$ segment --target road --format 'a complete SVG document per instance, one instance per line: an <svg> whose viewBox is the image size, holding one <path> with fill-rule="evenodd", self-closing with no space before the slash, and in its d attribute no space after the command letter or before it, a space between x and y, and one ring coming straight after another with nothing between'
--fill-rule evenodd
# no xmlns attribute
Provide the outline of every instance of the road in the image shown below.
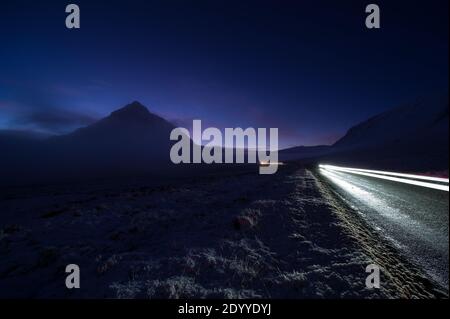
<svg viewBox="0 0 450 319"><path fill-rule="evenodd" d="M449 245L449 192L375 178L370 176L363 176L348 172L320 169L321 174L327 179L342 198L365 219L367 223L376 229L402 252L405 256L418 265L433 279L448 290L449 255L448 251Z"/></svg>

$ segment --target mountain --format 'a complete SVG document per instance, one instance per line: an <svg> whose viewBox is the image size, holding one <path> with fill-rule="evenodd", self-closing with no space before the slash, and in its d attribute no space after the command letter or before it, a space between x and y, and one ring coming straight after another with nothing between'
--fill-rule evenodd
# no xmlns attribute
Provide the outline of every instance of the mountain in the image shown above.
<svg viewBox="0 0 450 319"><path fill-rule="evenodd" d="M441 171L448 171L449 149L449 106L448 97L422 99L411 104L398 107L373 117L350 128L345 135L334 144L330 146L298 147L280 151L280 159L285 160L300 160L311 163L320 162L326 162L348 166L420 172L430 171L434 172Z"/></svg>
<svg viewBox="0 0 450 319"><path fill-rule="evenodd" d="M148 172L156 168L160 169L170 164L169 151L172 143L169 138L173 125L162 118L148 111L146 107L138 102L133 102L118 110L113 112L107 117L93 124L75 131L69 134L50 138L45 142L51 157L59 160L55 165L59 166L63 163L63 169L70 169L76 167L82 170L107 175L111 173L124 174L135 172Z"/></svg>
<svg viewBox="0 0 450 319"><path fill-rule="evenodd" d="M47 141L50 146L73 156L79 160L89 160L91 164L95 162L107 163L111 163L115 162L119 164L123 161L138 163L149 160L146 164L169 160L169 151L171 144L169 139L170 133L175 126L155 114L149 112L147 108L138 102L133 102L118 110L113 112L107 117L89 126L77 130L70 134L54 137Z"/></svg>
<svg viewBox="0 0 450 319"><path fill-rule="evenodd" d="M0 160L0 171L3 181L7 180L17 182L23 180L38 181L74 178L114 176L124 176L145 173L155 173L162 174L173 166L169 156L172 143L169 138L171 130L176 127L164 119L148 111L146 107L138 102L133 102L93 124L75 131L69 134L39 139L19 136L12 139L11 134L2 139L0 134L0 147L5 155ZM12 141L16 141L20 138L21 142L15 148L10 147Z"/></svg>
<svg viewBox="0 0 450 319"><path fill-rule="evenodd" d="M95 141L103 139L118 139L129 142L138 139L142 139L147 140L149 137L155 141L161 141L158 137L162 134L170 134L170 132L175 126L164 119L148 111L148 108L136 101L118 110L114 111L107 117L87 127L81 128L70 134L57 137L56 139L74 138L75 139L94 139ZM166 140L169 140L168 135Z"/></svg>
<svg viewBox="0 0 450 319"><path fill-rule="evenodd" d="M412 104L396 108L371 118L351 128L344 137L339 140L332 146L333 152L322 159L338 164L383 169L417 172L448 172L449 148L449 103L447 98L422 99Z"/></svg>
<svg viewBox="0 0 450 319"><path fill-rule="evenodd" d="M448 99L432 99L428 100L420 100L413 104L400 107L391 110L373 117L351 128L346 135L335 143L333 147L342 148L346 148L365 147L390 143L398 143L403 144L425 140L427 144L432 140L439 140L444 137L448 139L449 109Z"/></svg>

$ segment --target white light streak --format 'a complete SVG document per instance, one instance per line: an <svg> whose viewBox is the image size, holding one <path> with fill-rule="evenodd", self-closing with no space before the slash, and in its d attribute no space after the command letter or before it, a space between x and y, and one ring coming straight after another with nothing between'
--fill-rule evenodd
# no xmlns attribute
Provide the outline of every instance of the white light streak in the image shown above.
<svg viewBox="0 0 450 319"><path fill-rule="evenodd" d="M447 185L433 183L414 180L415 179L429 180L431 181L448 183L448 179L430 177L418 175L406 174L400 173L379 171L359 169L342 167L330 165L319 165L319 167L325 170L332 171L337 171L376 178L418 186L434 189L445 191L449 192L449 186ZM395 176L407 177L407 178L393 177ZM414 178L414 179L406 179L408 178Z"/></svg>
<svg viewBox="0 0 450 319"><path fill-rule="evenodd" d="M338 170L341 169L351 170L356 171L377 174L392 176L395 176L413 179L424 180L439 182L445 183L449 184L449 179L443 178L434 177L419 175L400 173L386 171L374 170L363 169L353 168L348 168L330 165L320 165L320 167Z"/></svg>

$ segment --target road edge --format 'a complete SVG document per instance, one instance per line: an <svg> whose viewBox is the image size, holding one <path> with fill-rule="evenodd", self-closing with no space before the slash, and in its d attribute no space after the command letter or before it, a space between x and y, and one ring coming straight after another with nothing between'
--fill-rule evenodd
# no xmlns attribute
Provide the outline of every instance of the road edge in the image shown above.
<svg viewBox="0 0 450 319"><path fill-rule="evenodd" d="M366 255L381 267L383 274L396 289L400 298L413 299L417 298L422 299L449 298L448 291L444 291L438 284L425 276L422 270L411 262L369 225L345 202L328 182L321 177L317 170L312 169L308 169L314 178L321 193L327 200L333 211L336 215L346 233L355 240Z"/></svg>

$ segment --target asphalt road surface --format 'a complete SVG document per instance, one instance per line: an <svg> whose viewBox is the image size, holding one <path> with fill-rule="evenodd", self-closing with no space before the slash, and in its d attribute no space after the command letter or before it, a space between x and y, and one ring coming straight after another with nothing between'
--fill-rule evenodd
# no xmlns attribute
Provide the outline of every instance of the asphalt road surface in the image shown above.
<svg viewBox="0 0 450 319"><path fill-rule="evenodd" d="M449 245L449 192L384 180L366 176L357 175L347 172L331 171L320 169L321 173L334 187L338 194L372 226L404 253L404 255L424 269L427 274L441 285L448 290L449 255L448 251Z"/></svg>

